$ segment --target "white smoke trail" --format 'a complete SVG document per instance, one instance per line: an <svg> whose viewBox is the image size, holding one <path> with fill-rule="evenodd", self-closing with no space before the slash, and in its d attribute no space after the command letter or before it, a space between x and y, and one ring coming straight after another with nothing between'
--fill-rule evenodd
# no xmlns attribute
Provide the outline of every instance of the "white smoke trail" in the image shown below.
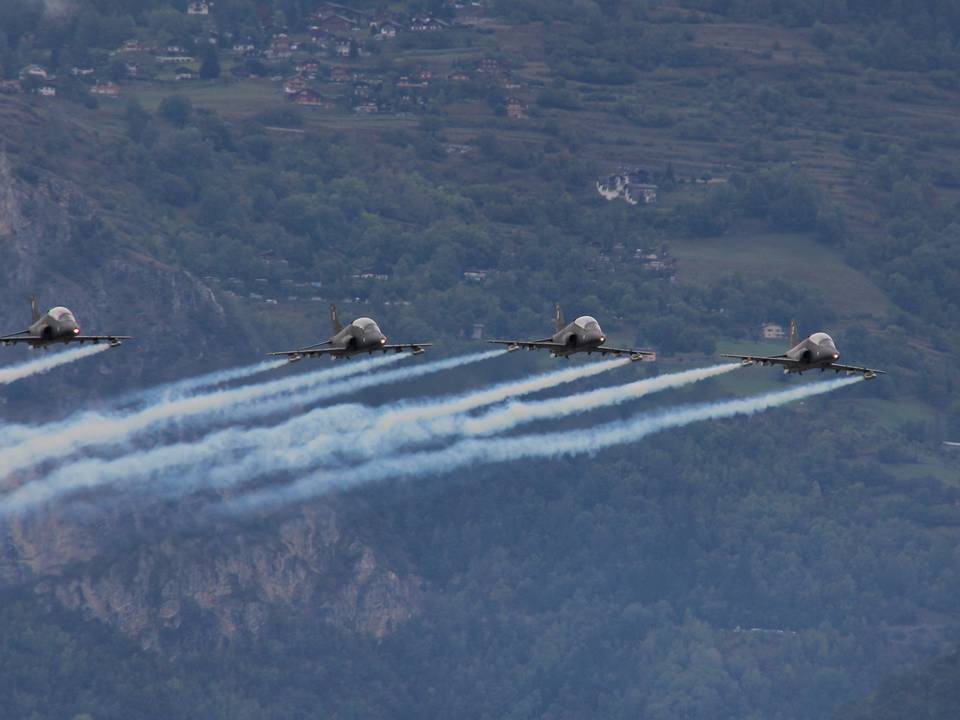
<svg viewBox="0 0 960 720"><path fill-rule="evenodd" d="M383 446L404 444L402 438L383 438L392 430L397 434L419 418L438 418L443 413L452 414L499 402L507 397L530 393L614 369L630 362L615 360L556 371L518 381L505 382L484 390L428 403L400 404L397 409L384 411L359 405L322 407L269 428L231 428L214 433L197 442L175 444L135 453L113 460L91 459L73 463L54 472L41 483L31 483L22 495L47 499L71 490L130 481L135 478L150 480L154 489L160 491L163 484L179 490L240 484L268 470L292 470L316 467L319 460L343 443L345 437L382 437ZM349 383L303 391L297 398L298 402L313 402L377 385L392 383L498 356L506 351L497 349L354 379ZM230 420L242 419L246 412L238 407ZM164 473L179 470L173 478L165 478ZM216 466L208 466L212 459L217 459Z"/></svg>
<svg viewBox="0 0 960 720"><path fill-rule="evenodd" d="M456 432L456 426L441 426L442 418L461 415L468 411L603 373L631 363L627 359L593 363L546 373L521 380L504 382L489 388L438 400L399 404L396 408L383 410L353 406L348 411L330 415L321 410L292 420L274 431L256 452L248 445L249 451L239 462L215 466L205 474L205 480L213 486L240 484L269 471L291 471L314 467L321 462L330 460L339 452L351 456L351 461L378 453L387 453L409 443L434 439Z"/></svg>
<svg viewBox="0 0 960 720"><path fill-rule="evenodd" d="M44 480L29 483L0 498L0 517L24 510L68 492L102 486L137 475L150 477L165 470L187 466L215 457L226 459L273 442L306 442L322 429L315 423L298 422L303 418L296 418L276 428L243 429L235 428L217 432L197 443L180 443L141 452L134 452L115 460L90 459L72 463L55 471ZM394 370L357 378L342 384L302 390L292 400L299 403L323 399L380 385L407 380L495 357L506 351L497 349L432 362L413 367ZM347 429L351 420L360 421L369 410L360 406L348 405L335 408L320 408L307 415ZM84 437L87 445L104 443L104 428ZM230 420L249 416L251 407L233 407ZM114 439L130 428L122 425L112 427ZM272 400L253 406L258 409L271 408L280 401ZM382 363L385 358L378 358L367 363ZM56 437L58 448L63 437L62 433ZM291 399L287 398L281 405L289 407ZM204 477L213 471L204 466ZM0 463L5 463L4 453L0 452ZM391 360L400 355L388 355Z"/></svg>
<svg viewBox="0 0 960 720"><path fill-rule="evenodd" d="M386 413L381 416L371 432L384 433L399 425L462 413L481 407L488 406L510 398L529 394L560 385L594 376L630 364L631 360L624 358L588 364L546 373L523 380L504 382L483 391L466 393L446 400L414 403Z"/></svg>
<svg viewBox="0 0 960 720"><path fill-rule="evenodd" d="M485 405L512 397L505 392L512 385L527 392L513 392L513 398L556 384L559 376L573 371L562 371L526 381L507 383L489 390L449 401L388 413L372 428L358 435L341 448L342 462L354 463L366 456L391 452L401 447L432 442L454 435L468 436L487 435L508 431L520 425L543 419L556 419L638 399L648 394L680 387L739 369L740 364L728 364L690 370L641 380L622 385L597 389L568 396L538 401L514 401L503 408L492 410L479 417L467 416L464 412ZM326 445L325 438L319 437L306 446L295 450L300 454L312 452L316 455ZM617 367L614 363L631 361L613 361L609 366ZM576 379L568 375L563 380Z"/></svg>
<svg viewBox="0 0 960 720"><path fill-rule="evenodd" d="M547 459L595 452L618 445L637 441L650 434L700 421L752 414L825 393L862 381L862 377L846 377L747 398L673 408L658 413L641 415L631 420L613 422L590 429L564 432L533 434L510 438L464 440L444 449L378 459L337 473L317 473L283 487L254 491L231 502L230 511L245 512L274 507L306 499L332 489L387 479L400 479L446 473L468 466L515 461L523 459Z"/></svg>
<svg viewBox="0 0 960 720"><path fill-rule="evenodd" d="M487 434L493 426L502 431L520 424L549 417L547 409L558 417L621 403L658 391L679 387L740 368L736 363L679 372L554 400L513 404L505 411L495 411L479 418L470 418L464 412L517 395L527 394L574 380L580 371L588 376L620 366L617 362L573 368L501 384L475 392L386 411L355 404L319 408L271 428L232 428L213 433L199 442L174 444L111 460L89 459L61 467L41 483L32 483L4 499L18 510L72 491L119 483L148 482L152 495L174 496L202 489L219 488L241 484L268 473L296 472L334 461L341 453L351 464L419 442L438 441L452 434ZM486 417L499 418L495 423L482 422ZM507 416L514 418L512 425L505 422ZM7 511L0 501L0 515ZM406 419L401 425L395 421L398 417Z"/></svg>
<svg viewBox="0 0 960 720"><path fill-rule="evenodd" d="M491 411L479 417L463 418L459 434L478 436L500 433L520 425L543 419L557 419L603 407L613 406L638 399L646 395L668 389L676 388L731 372L740 368L741 364L722 364L715 366L688 370L641 380L624 385L597 389L569 397L554 398L536 402L512 403L501 409Z"/></svg>
<svg viewBox="0 0 960 720"><path fill-rule="evenodd" d="M442 371L456 368L490 359L505 354L507 350L495 349L441 360L433 361L406 368L394 369L356 379L348 385L332 386L320 386L300 392L295 399L298 404L309 405L325 400L374 387L410 380ZM271 414L289 407L289 402L278 400L262 402L255 406L249 405L237 408L231 416L232 421L243 420L253 416Z"/></svg>
<svg viewBox="0 0 960 720"><path fill-rule="evenodd" d="M30 376L46 372L56 367L98 354L111 348L110 344L95 344L93 345L66 349L64 351L12 366L0 368L0 384L8 384Z"/></svg>
<svg viewBox="0 0 960 720"><path fill-rule="evenodd" d="M259 384L201 394L168 402L161 402L126 414L85 413L56 424L36 427L33 435L14 446L0 449L0 467L5 475L54 459L62 459L82 448L94 446L114 445L126 442L138 433L174 422L223 414L232 408L242 407L247 415L268 414L290 402L288 396L296 394L299 401L304 393L320 383L327 383L398 361L404 355L394 354L343 364L338 367L303 374ZM286 399L269 401L275 395ZM331 386L324 385L320 390L329 391Z"/></svg>
<svg viewBox="0 0 960 720"><path fill-rule="evenodd" d="M169 382L157 387L135 392L117 402L121 404L125 402L143 402L148 404L162 400L170 400L186 396L197 390L214 387L234 381L251 377L258 374L279 368L288 364L288 360L282 359L264 361L253 365L245 366L210 372L203 375Z"/></svg>

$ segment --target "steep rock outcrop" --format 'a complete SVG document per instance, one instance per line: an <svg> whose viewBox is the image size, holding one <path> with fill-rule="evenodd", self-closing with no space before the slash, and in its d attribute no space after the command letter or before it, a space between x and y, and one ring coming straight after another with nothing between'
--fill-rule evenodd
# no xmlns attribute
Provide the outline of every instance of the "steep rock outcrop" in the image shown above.
<svg viewBox="0 0 960 720"><path fill-rule="evenodd" d="M130 545L128 539L95 538L97 532L116 532L125 520L82 526L62 517L56 519L39 517L9 523L5 553L0 559L0 576L7 584L32 583L37 595L115 627L147 648L174 646L183 638L219 643L241 636L256 636L271 612L290 612L319 616L337 627L381 638L420 611L421 581L388 566L372 548L341 532L334 509L320 504L276 523L267 530L225 532L224 526L211 533L169 533L165 540Z"/></svg>

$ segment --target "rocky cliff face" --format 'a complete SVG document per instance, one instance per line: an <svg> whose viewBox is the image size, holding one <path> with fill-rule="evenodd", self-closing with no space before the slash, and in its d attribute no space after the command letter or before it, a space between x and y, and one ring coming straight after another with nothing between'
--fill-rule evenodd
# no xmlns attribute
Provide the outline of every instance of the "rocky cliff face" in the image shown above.
<svg viewBox="0 0 960 720"><path fill-rule="evenodd" d="M242 636L256 636L271 611L318 615L340 628L381 638L419 611L422 581L393 569L370 547L342 531L333 508L321 504L275 523L266 530L225 526L198 533L143 528L143 520L121 515L89 526L64 517L45 516L12 521L7 528L5 550L0 559L0 578L6 586L30 584L40 600L77 610L134 638L145 648L174 648L184 635L216 643Z"/></svg>
<svg viewBox="0 0 960 720"><path fill-rule="evenodd" d="M152 516L154 512L99 515L94 522L49 513L0 524L0 587L33 587L38 601L82 611L88 618L110 624L148 648L173 647L186 633L216 643L242 635L256 635L271 611L319 614L338 627L380 637L419 611L420 579L392 568L371 548L342 530L331 507L322 505L256 530L224 526L199 530L192 519L181 523ZM29 296L35 292L43 305L64 304L74 310L84 330L135 335L122 347L36 381L8 386L0 397L0 412L19 421L72 411L107 388L144 385L204 368L214 358L220 367L257 355L232 328L240 327L203 283L142 253L116 246L96 204L78 184L41 172L22 177L7 156L0 154L0 330L21 331L29 322ZM30 357L23 348L0 348L6 363ZM83 395L75 392L70 382L83 372Z"/></svg>

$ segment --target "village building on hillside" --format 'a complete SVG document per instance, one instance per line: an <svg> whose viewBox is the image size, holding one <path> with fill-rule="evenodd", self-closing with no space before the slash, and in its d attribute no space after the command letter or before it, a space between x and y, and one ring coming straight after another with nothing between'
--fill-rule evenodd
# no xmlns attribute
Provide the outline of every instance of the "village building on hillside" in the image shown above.
<svg viewBox="0 0 960 720"><path fill-rule="evenodd" d="M176 68L174 72L175 81L185 81L194 80L196 77L196 73L191 68L182 66Z"/></svg>
<svg viewBox="0 0 960 720"><path fill-rule="evenodd" d="M103 96L112 97L119 97L120 93L120 87L117 83L109 81L104 82L100 81L91 89L91 93Z"/></svg>
<svg viewBox="0 0 960 720"><path fill-rule="evenodd" d="M191 63L196 61L194 57L181 53L169 53L155 56L155 61L159 64Z"/></svg>
<svg viewBox="0 0 960 720"><path fill-rule="evenodd" d="M21 80L33 79L34 80L48 80L48 74L46 69L41 66L34 64L32 64L25 67L20 71L19 76Z"/></svg>
<svg viewBox="0 0 960 720"><path fill-rule="evenodd" d="M527 118L526 112L527 107L520 99L511 97L506 100L506 108L507 116L512 119L523 119Z"/></svg>
<svg viewBox="0 0 960 720"><path fill-rule="evenodd" d="M17 94L21 92L22 88L19 80L0 80L0 94Z"/></svg>
<svg viewBox="0 0 960 720"><path fill-rule="evenodd" d="M274 36L271 40L270 46L266 54L269 58L284 59L292 57L291 41L286 33L281 33Z"/></svg>
<svg viewBox="0 0 960 720"><path fill-rule="evenodd" d="M395 37L402 27L399 23L392 19L388 18L376 18L370 22L371 34L380 39L390 39Z"/></svg>
<svg viewBox="0 0 960 720"><path fill-rule="evenodd" d="M333 102L324 98L317 92L309 88L300 91L291 96L289 99L296 104L307 107L319 107L328 109L334 107Z"/></svg>
<svg viewBox="0 0 960 720"><path fill-rule="evenodd" d="M646 252L638 247L634 254L634 259L639 262L640 266L645 270L660 276L672 278L676 273L677 263L676 258L671 257L668 253L664 252L659 254L651 252Z"/></svg>
<svg viewBox="0 0 960 720"><path fill-rule="evenodd" d="M194 2L190 2L187 7L187 14L205 16L209 15L210 11L210 4L202 1L196 1Z"/></svg>
<svg viewBox="0 0 960 720"><path fill-rule="evenodd" d="M401 76L396 83L396 87L402 89L419 89L428 87L428 83L424 81L412 79L408 76Z"/></svg>
<svg viewBox="0 0 960 720"><path fill-rule="evenodd" d="M410 29L413 32L433 32L443 30L448 28L449 24L442 20L429 16L424 17L415 17L411 20Z"/></svg>
<svg viewBox="0 0 960 720"><path fill-rule="evenodd" d="M316 22L314 28L331 33L343 33L352 31L358 29L359 25L357 21L343 15L338 14L327 16Z"/></svg>
<svg viewBox="0 0 960 720"><path fill-rule="evenodd" d="M300 74L310 79L315 79L321 68L320 63L313 61L307 61L296 64L295 70Z"/></svg>
<svg viewBox="0 0 960 720"><path fill-rule="evenodd" d="M371 101L359 104L353 108L354 112L358 114L375 114L379 112L379 108L376 102Z"/></svg>
<svg viewBox="0 0 960 720"><path fill-rule="evenodd" d="M286 79L283 84L283 90L286 95L294 95L307 88L307 81L304 77L297 75Z"/></svg>
<svg viewBox="0 0 960 720"><path fill-rule="evenodd" d="M634 205L641 204L648 205L656 203L658 187L656 184L644 183L630 183L626 185L623 196L624 200L630 204Z"/></svg>
<svg viewBox="0 0 960 720"><path fill-rule="evenodd" d="M500 62L495 58L487 57L479 60L477 63L476 69L478 73L487 74L497 74L501 72L502 68Z"/></svg>
<svg viewBox="0 0 960 720"><path fill-rule="evenodd" d="M607 176L598 180L596 186L598 193L607 200L622 199L630 205L651 205L657 202L658 185L645 182L646 174L639 171L630 171Z"/></svg>
<svg viewBox="0 0 960 720"><path fill-rule="evenodd" d="M361 98L369 98L373 90L373 85L365 80L355 80L353 83L352 93L354 97Z"/></svg>
<svg viewBox="0 0 960 720"><path fill-rule="evenodd" d="M781 324L767 322L761 325L760 331L760 336L762 340L783 340L786 336L784 328Z"/></svg>
<svg viewBox="0 0 960 720"><path fill-rule="evenodd" d="M56 96L57 92L55 87L48 85L44 85L37 88L37 94L46 97L52 97Z"/></svg>
<svg viewBox="0 0 960 720"><path fill-rule="evenodd" d="M342 66L336 66L331 69L330 78L331 82L338 83L344 83L352 81L352 73L350 69Z"/></svg>

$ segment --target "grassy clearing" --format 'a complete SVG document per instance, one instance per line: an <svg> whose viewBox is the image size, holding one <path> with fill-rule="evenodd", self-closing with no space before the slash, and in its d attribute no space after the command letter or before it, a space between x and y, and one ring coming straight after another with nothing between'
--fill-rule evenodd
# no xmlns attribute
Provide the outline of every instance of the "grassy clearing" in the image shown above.
<svg viewBox="0 0 960 720"><path fill-rule="evenodd" d="M809 235L746 233L734 231L721 238L671 238L671 251L679 260L678 281L703 285L710 284L727 275L737 273L750 280L783 277L820 290L842 319L879 318L892 311L890 304L883 294L865 275L845 264L835 251L817 243Z"/></svg>
<svg viewBox="0 0 960 720"><path fill-rule="evenodd" d="M148 110L155 111L164 98L176 94L188 97L196 107L207 109L229 116L242 116L261 110L270 105L279 105L284 103L279 83L259 79L239 82L214 81L210 82L196 81L162 85L143 82L130 84L124 88L125 94L138 100Z"/></svg>

